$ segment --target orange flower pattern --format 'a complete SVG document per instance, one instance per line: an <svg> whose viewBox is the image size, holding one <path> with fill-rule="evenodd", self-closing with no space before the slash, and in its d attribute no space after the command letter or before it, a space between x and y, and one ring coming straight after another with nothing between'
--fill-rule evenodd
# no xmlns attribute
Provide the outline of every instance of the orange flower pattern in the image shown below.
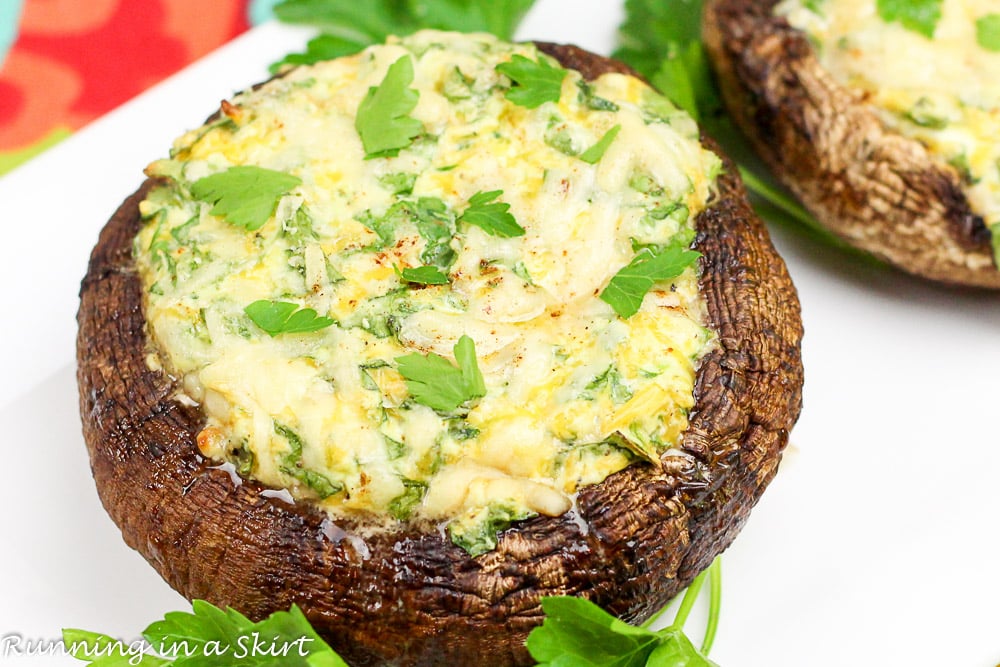
<svg viewBox="0 0 1000 667"><path fill-rule="evenodd" d="M51 139L56 131L76 130L248 29L246 0L77 0L24 0L16 40L0 67L0 173L18 163L11 156L34 154L31 148Z"/></svg>

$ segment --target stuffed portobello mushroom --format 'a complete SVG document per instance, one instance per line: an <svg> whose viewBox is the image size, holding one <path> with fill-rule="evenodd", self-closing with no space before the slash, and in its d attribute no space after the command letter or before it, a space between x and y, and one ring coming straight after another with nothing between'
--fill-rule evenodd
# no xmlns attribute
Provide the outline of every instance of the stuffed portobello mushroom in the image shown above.
<svg viewBox="0 0 1000 667"><path fill-rule="evenodd" d="M989 34L991 24L1000 29L1000 16L992 0L950 0L909 5L866 0L706 0L703 35L728 110L772 169L820 222L849 243L905 271L945 283L1000 289L997 257L1000 253L1000 126L1000 39Z"/></svg>
<svg viewBox="0 0 1000 667"><path fill-rule="evenodd" d="M125 537L179 592L258 617L296 604L350 664L526 664L524 639L542 619L539 599L552 595L581 595L629 621L649 617L729 545L774 473L801 404L800 315L795 290L731 167L703 142L693 121L616 62L567 46L505 43L485 35L421 32L341 59L293 70L228 100L204 126L181 137L103 229L82 285L78 353L83 426L100 498Z"/></svg>

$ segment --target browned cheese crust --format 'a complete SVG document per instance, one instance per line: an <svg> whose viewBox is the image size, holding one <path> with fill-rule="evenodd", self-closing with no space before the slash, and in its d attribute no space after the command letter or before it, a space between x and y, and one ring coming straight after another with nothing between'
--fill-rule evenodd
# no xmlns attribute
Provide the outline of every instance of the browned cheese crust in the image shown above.
<svg viewBox="0 0 1000 667"><path fill-rule="evenodd" d="M509 665L532 664L523 644L529 631L543 620L538 599L550 595L582 595L629 621L643 620L669 600L729 545L774 473L801 404L800 311L794 286L730 166L720 180L720 195L698 219L696 247L701 253L701 285L720 344L702 362L696 383L696 402L682 446L688 457L664 456L662 470L636 464L579 493L576 514L530 519L504 532L496 550L473 559L436 530L421 532L415 527L358 540L343 536L356 528L347 522L331 523L326 514L305 504L287 504L253 481L234 482L230 474L200 456L194 441L204 419L200 411L174 401L175 381L147 367L143 295L130 250L141 221L136 207L153 183L149 182L125 201L101 233L80 292L78 374L84 433L100 498L129 545L139 551L173 587L186 596L233 607L256 619L296 603L325 638L353 665ZM621 66L571 47L543 46L545 50L591 77Z"/></svg>
<svg viewBox="0 0 1000 667"><path fill-rule="evenodd" d="M706 0L704 10L703 37L728 110L765 161L820 222L849 243L905 271L945 283L1000 288L1000 273L994 263L989 231L963 195L957 170L931 155L921 143L886 128L863 94L838 84L822 66L805 34L772 13L777 0Z"/></svg>

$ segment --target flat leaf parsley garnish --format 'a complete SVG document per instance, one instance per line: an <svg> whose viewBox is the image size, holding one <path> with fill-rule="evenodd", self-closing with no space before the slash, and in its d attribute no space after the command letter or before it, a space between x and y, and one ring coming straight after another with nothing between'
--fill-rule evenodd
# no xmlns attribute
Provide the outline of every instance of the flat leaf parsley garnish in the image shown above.
<svg viewBox="0 0 1000 667"><path fill-rule="evenodd" d="M615 125L603 135L601 139L595 144L582 153L579 158L589 164L596 164L602 157L621 129L621 125Z"/></svg>
<svg viewBox="0 0 1000 667"><path fill-rule="evenodd" d="M882 19L889 23L899 21L903 27L923 35L928 38L933 38L934 32L941 17L941 8L942 0L877 0L877 12Z"/></svg>
<svg viewBox="0 0 1000 667"><path fill-rule="evenodd" d="M400 150L409 146L424 130L422 123L408 114L414 110L418 102L419 94L416 90L409 88L414 78L413 62L409 56L402 56L389 67L385 77L379 86L370 88L358 108L355 124L363 145L367 159L397 156Z"/></svg>
<svg viewBox="0 0 1000 667"><path fill-rule="evenodd" d="M474 342L469 336L463 335L455 345L453 349L457 367L442 356L432 353L425 355L414 353L396 358L397 369L404 378L408 391L416 402L442 412L451 412L467 401L485 396L486 387L477 363Z"/></svg>
<svg viewBox="0 0 1000 667"><path fill-rule="evenodd" d="M443 273L438 267L429 265L407 268L401 270L397 269L398 275L404 280L408 282L430 285L441 285L449 283L448 276Z"/></svg>
<svg viewBox="0 0 1000 667"><path fill-rule="evenodd" d="M485 192L480 192L472 196L469 200L469 206L456 221L462 222L476 226L491 235L508 238L525 235L525 229L519 225L514 217L509 212L510 205L506 203L493 201L503 194L502 189Z"/></svg>
<svg viewBox="0 0 1000 667"><path fill-rule="evenodd" d="M224 664L234 667L278 664L303 667L347 667L347 665L317 633L299 608L293 605L289 611L278 611L256 624L232 608L222 610L202 600L193 600L191 612L169 612L160 620L149 625L142 634L148 645L137 642L128 644L106 635L77 629L63 630L63 640L71 655L90 664L105 667L121 667L136 665L143 667L158 667L164 665L179 667Z"/></svg>
<svg viewBox="0 0 1000 667"><path fill-rule="evenodd" d="M280 21L316 26L323 33L309 42L306 53L288 55L281 61L272 65L272 71L277 71L284 64L305 64L358 52L368 45L384 42L389 35L404 36L425 28L465 32L488 32L509 41L518 25L535 0L421 0L365 0L361 2L346 2L342 0L284 0L275 6L274 13Z"/></svg>
<svg viewBox="0 0 1000 667"><path fill-rule="evenodd" d="M551 63L541 54L538 61L534 61L524 56L515 54L510 61L497 66L496 71L508 77L515 84L506 93L506 98L516 104L532 109L546 102L558 102L561 95L562 82L568 71Z"/></svg>
<svg viewBox="0 0 1000 667"><path fill-rule="evenodd" d="M672 279L678 276L699 257L701 253L676 246L670 246L659 252L647 247L635 255L631 262L616 273L599 297L611 306L620 317L629 318L638 311L647 292L658 282Z"/></svg>
<svg viewBox="0 0 1000 667"><path fill-rule="evenodd" d="M334 324L333 320L324 316L318 316L317 312L310 308L300 308L296 303L268 300L258 300L245 307L245 312L256 325L272 337L282 334L305 333L320 330Z"/></svg>
<svg viewBox="0 0 1000 667"><path fill-rule="evenodd" d="M976 20L977 44L987 51L1000 52L1000 13L992 13L982 16Z"/></svg>
<svg viewBox="0 0 1000 667"><path fill-rule="evenodd" d="M707 657L714 641L720 608L721 577L720 562L717 558L710 568L699 575L687 589L672 624L658 632L649 629L663 610L640 626L633 626L609 614L592 602L578 597L550 597L540 600L545 617L543 624L530 632L526 645L531 655L541 667L716 667ZM696 648L684 633L684 626L704 583L706 577L710 578L710 595L709 618L701 648Z"/></svg>
<svg viewBox="0 0 1000 667"><path fill-rule="evenodd" d="M224 171L201 178L191 185L191 194L195 199L214 204L209 213L221 217L231 224L253 231L260 229L273 214L279 199L301 183L301 179L292 175L256 166L248 165L232 167Z"/></svg>

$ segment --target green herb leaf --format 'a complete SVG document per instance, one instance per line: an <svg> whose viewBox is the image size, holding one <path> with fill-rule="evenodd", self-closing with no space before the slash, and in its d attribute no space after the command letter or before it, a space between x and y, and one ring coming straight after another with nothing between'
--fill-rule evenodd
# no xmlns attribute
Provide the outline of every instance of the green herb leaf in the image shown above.
<svg viewBox="0 0 1000 667"><path fill-rule="evenodd" d="M583 665L627 667L642 667L659 642L659 638L655 632L630 625L616 618L588 600L574 597L544 597L541 602L545 617L543 624L530 632L526 645L533 658L541 665Z"/></svg>
<svg viewBox="0 0 1000 667"><path fill-rule="evenodd" d="M677 277L700 256L700 253L677 246L670 246L658 254L647 248L637 254L630 263L617 272L599 297L611 306L620 317L627 318L635 314L640 308L645 295L656 283Z"/></svg>
<svg viewBox="0 0 1000 667"><path fill-rule="evenodd" d="M664 55L674 50L685 49L690 42L700 43L702 0L625 0L626 18L619 31L621 46L612 55L633 67L650 80L659 68ZM662 90L663 94L670 95L670 91Z"/></svg>
<svg viewBox="0 0 1000 667"><path fill-rule="evenodd" d="M451 412L467 401L485 396L486 389L483 377L478 367L473 339L464 334L452 349L458 363L457 367L442 356L432 353L422 355L415 353L396 358L397 369L404 378L408 390L415 401L441 412Z"/></svg>
<svg viewBox="0 0 1000 667"><path fill-rule="evenodd" d="M363 2L345 2L341 0L284 0L274 7L275 16L282 21L318 27L324 32L355 40L364 46L383 41L391 34L408 34L417 29L412 13L400 0L367 0Z"/></svg>
<svg viewBox="0 0 1000 667"><path fill-rule="evenodd" d="M496 70L513 81L515 85L506 92L506 98L515 104L533 109L546 102L558 102L561 95L562 82L568 72L559 66L551 64L547 58L540 54L537 62L516 53L510 61L497 66Z"/></svg>
<svg viewBox="0 0 1000 667"><path fill-rule="evenodd" d="M288 54L281 60L270 65L269 70L273 75L286 66L310 65L319 62L357 53L367 45L365 41L329 34L322 34L307 41L305 52Z"/></svg>
<svg viewBox="0 0 1000 667"><path fill-rule="evenodd" d="M709 660L698 651L682 631L669 630L660 634L661 643L651 652L646 663L646 667L718 667L715 663Z"/></svg>
<svg viewBox="0 0 1000 667"><path fill-rule="evenodd" d="M455 230L454 214L441 199L434 197L421 197L416 201L402 200L394 203L383 215L379 216L370 211L366 211L357 218L360 222L374 231L380 239L371 248L379 250L394 243L397 229L403 224L414 224L419 234L426 242L420 257L426 264L436 266L443 272L447 272L456 259L456 253L450 246Z"/></svg>
<svg viewBox="0 0 1000 667"><path fill-rule="evenodd" d="M615 125L603 135L601 139L595 144L582 153L579 158L589 164L596 164L602 157L621 129L621 125Z"/></svg>
<svg viewBox="0 0 1000 667"><path fill-rule="evenodd" d="M231 667L260 667L279 663L284 667L347 667L347 665L314 630L299 608L294 606L288 611L276 612L256 624L232 609L222 610L202 600L192 602L192 612L168 612L163 620L152 623L142 633L151 650L140 655L138 645L127 645L106 635L73 629L64 630L63 637L73 656L89 662L92 667L120 667L139 665L143 667L159 667L166 664L175 667L200 667L224 664Z"/></svg>
<svg viewBox="0 0 1000 667"><path fill-rule="evenodd" d="M402 279L409 282L431 285L441 285L449 283L448 276L444 274L435 266L418 266L420 267L406 268L402 269L399 274Z"/></svg>
<svg viewBox="0 0 1000 667"><path fill-rule="evenodd" d="M447 273L457 257L455 250L450 246L455 230L455 221L454 214L441 199L433 197L420 197L413 208L413 213L418 232L425 241L425 247L420 256L421 260L427 264L438 267L443 273Z"/></svg>
<svg viewBox="0 0 1000 667"><path fill-rule="evenodd" d="M143 652L139 645L130 645L107 635L76 629L63 629L63 644L70 655L95 667L157 667L174 663Z"/></svg>
<svg viewBox="0 0 1000 667"><path fill-rule="evenodd" d="M1000 14L996 13L991 13L976 19L977 42L984 50L995 52L1000 52Z"/></svg>
<svg viewBox="0 0 1000 667"><path fill-rule="evenodd" d="M992 240L992 245L994 256L994 263L1000 268L1000 222L991 225L990 228Z"/></svg>
<svg viewBox="0 0 1000 667"><path fill-rule="evenodd" d="M479 511L475 517L452 521L448 526L449 537L453 543L463 549L473 558L495 549L498 544L498 534L511 526L514 522L537 516L533 511L504 503L492 503L486 508Z"/></svg>
<svg viewBox="0 0 1000 667"><path fill-rule="evenodd" d="M593 91L593 87L584 79L580 79L576 84L579 89L578 100L590 109L600 111L618 111L619 107L616 103L596 95Z"/></svg>
<svg viewBox="0 0 1000 667"><path fill-rule="evenodd" d="M487 192L480 192L471 197L469 201L469 206L458 219L458 222L463 222L479 227L489 234L505 238L521 236L525 234L525 229L519 225L513 216L508 212L511 205L501 202L490 203L504 193L501 189Z"/></svg>
<svg viewBox="0 0 1000 667"><path fill-rule="evenodd" d="M428 486L425 482L404 478L401 480L404 487L404 492L391 500L388 509L390 514L398 520L404 521L410 518L422 500L427 490Z"/></svg>
<svg viewBox="0 0 1000 667"><path fill-rule="evenodd" d="M506 0L499 2L492 0L410 0L408 4L417 24L438 29L461 32L489 32L505 40L510 40L518 24L534 3L534 0Z"/></svg>
<svg viewBox="0 0 1000 667"><path fill-rule="evenodd" d="M883 20L890 23L898 20L905 28L923 35L929 39L933 38L934 32L941 17L941 6L942 0L877 0L877 12Z"/></svg>
<svg viewBox="0 0 1000 667"><path fill-rule="evenodd" d="M281 472L297 480L315 492L322 500L344 489L342 483L332 481L320 473L305 467L303 461L303 442L300 436L290 428L275 421L273 427L276 434L285 438L289 444L290 452L283 457L279 466Z"/></svg>
<svg viewBox="0 0 1000 667"><path fill-rule="evenodd" d="M718 557L708 569L699 575L686 590L673 623L663 630L655 631L649 629L666 608L662 609L640 626L630 625L612 616L590 601L574 597L559 597L543 598L541 602L545 617L543 624L530 632L526 645L530 653L540 666L571 667L718 667L706 657L711 646L718 620L721 601L718 590L721 584L720 565ZM699 594L706 576L711 578L708 628L701 650L696 649L683 631L687 617Z"/></svg>
<svg viewBox="0 0 1000 667"><path fill-rule="evenodd" d="M331 326L335 322L331 319L324 316L318 316L316 311L310 308L300 308L297 304L279 301L258 300L245 307L244 311L257 326L273 337L282 334L303 333L316 331Z"/></svg>
<svg viewBox="0 0 1000 667"><path fill-rule="evenodd" d="M492 0L367 0L353 3L342 0L284 0L274 7L275 15L282 21L314 26L325 32L358 43L357 51L370 44L383 42L390 35L406 35L420 29L428 28L466 32L489 32L505 40L511 39L518 24L533 4L535 0L505 0L499 3Z"/></svg>
<svg viewBox="0 0 1000 667"><path fill-rule="evenodd" d="M371 87L359 106L355 123L366 154L366 159L397 156L400 150L409 146L423 131L422 122L407 115L414 110L418 102L419 93L409 87L414 77L413 61L409 56L402 56L388 68L386 75L379 86Z"/></svg>
<svg viewBox="0 0 1000 667"><path fill-rule="evenodd" d="M279 199L302 183L300 178L284 173L256 166L234 166L225 171L202 178L192 184L191 193L195 199L214 204L209 213L223 218L231 224L253 231L260 229L273 214Z"/></svg>

